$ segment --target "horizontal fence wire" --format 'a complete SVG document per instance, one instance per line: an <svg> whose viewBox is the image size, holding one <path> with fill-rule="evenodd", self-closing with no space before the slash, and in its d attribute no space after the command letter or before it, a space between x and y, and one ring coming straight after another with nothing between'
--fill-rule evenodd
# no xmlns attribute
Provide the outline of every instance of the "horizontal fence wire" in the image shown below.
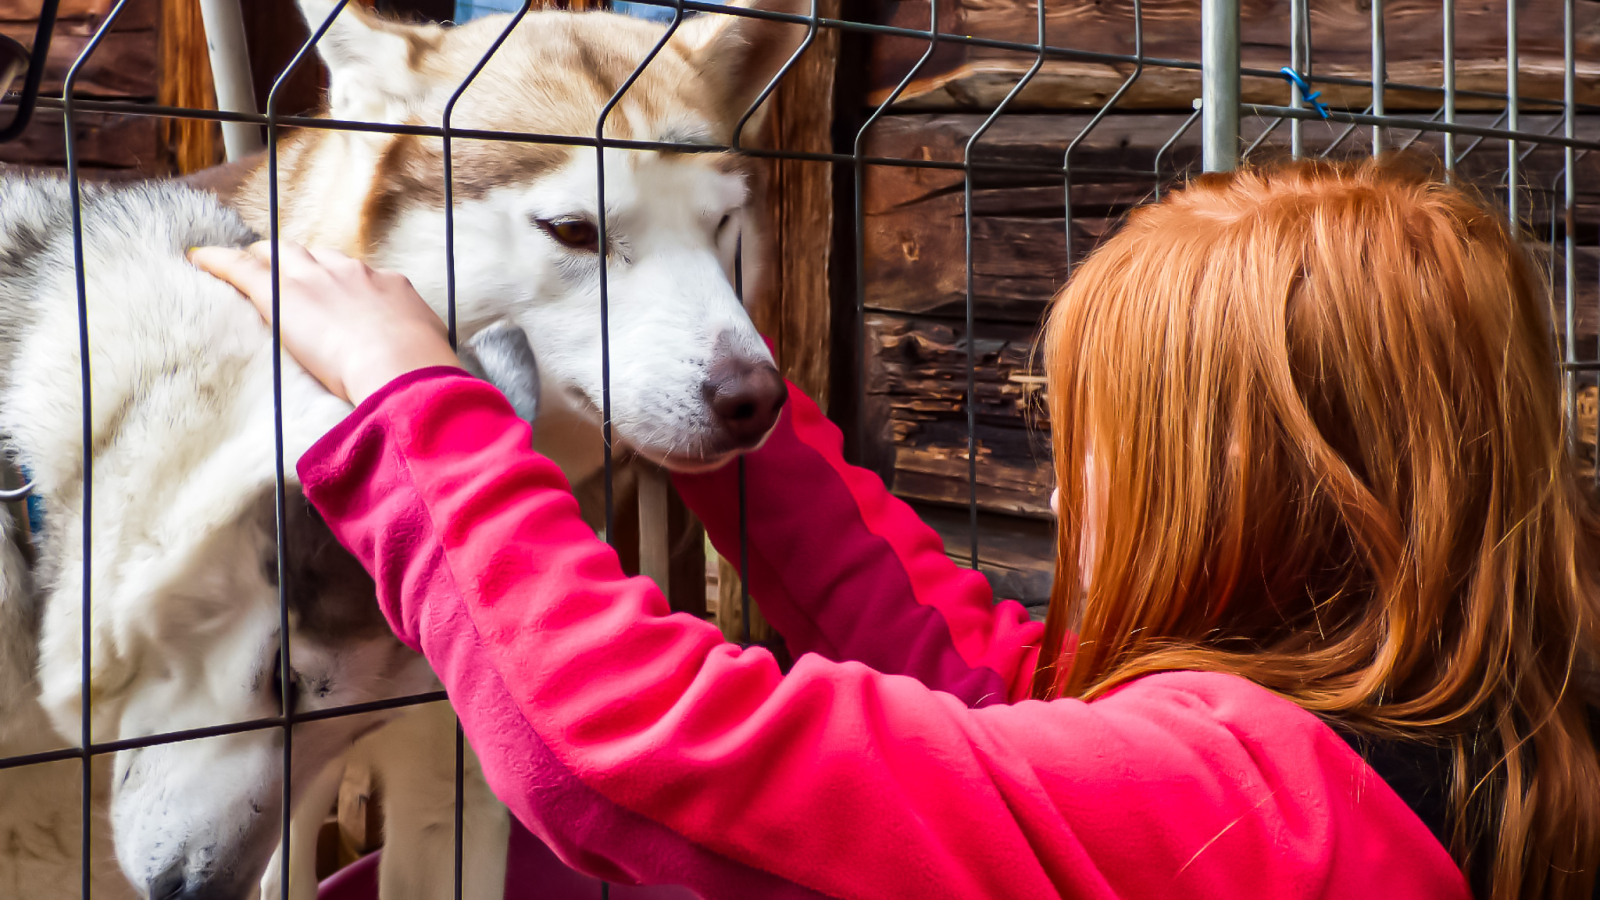
<svg viewBox="0 0 1600 900"><path fill-rule="evenodd" d="M604 104L590 134L506 132L454 126L453 111L534 5L525 0L449 97L438 125L348 121L279 112L284 86L314 53L348 0L341 0L274 79L262 114L249 114L77 96L77 81L128 3L118 0L71 65L59 96L7 95L0 105L59 112L65 128L65 169L70 190L79 336L82 420L81 724L76 747L0 758L0 771L77 760L81 768L81 892L90 897L92 827L105 827L103 813L92 808L94 758L173 743L276 730L283 736L279 876L283 900L289 893L295 726L354 716L374 716L447 700L441 690L319 709L294 709L287 505L279 295L280 144L288 129L439 138L444 153L446 321L452 346L457 342L457 246L452 148L459 140L552 145L594 151L600 260L598 280L605 535L615 542L607 182L608 153L666 151L828 164L849 183L848 242L855 255L846 290L853 319L835 325L852 331L850 368L855 374L851 429L858 463L869 431L883 423L868 421L869 315L876 310L868 264L868 193L874 168L960 172L963 286L960 341L965 462L966 563L981 568L982 441L978 375L982 359L974 221L975 193L1000 176L1059 179L1066 274L1070 274L1083 223L1074 210L1074 179L1126 176L1129 170L1073 163L1093 131L1120 116L1155 115L1121 107L1129 91L1150 70L1201 71L1200 61L1146 56L1143 11L1135 0L1128 26L1135 53L1117 54L1057 45L1047 39L1047 3L1037 3L1033 43L940 31L940 13L958 5L958 0L929 0L927 29L821 15L816 0L805 15L687 0L637 0L664 11L664 33ZM76 136L83 117L97 114L262 126L266 134L271 258L275 469L274 486L281 706L279 715L96 742L92 723L93 515L94 450L91 408L91 340L82 219L83 170ZM1504 198L1514 225L1527 231L1531 213L1549 215L1548 256L1551 289L1559 289L1564 402L1576 441L1579 393L1600 371L1600 355L1584 359L1579 342L1576 162L1600 146L1600 139L1579 135L1578 116L1600 114L1600 104L1577 102L1574 0L1563 0L1563 98L1525 95L1517 81L1517 13L1508 6L1507 82L1505 92L1456 89L1455 0L1443 0L1443 71L1439 85L1389 80L1383 0L1373 0L1370 78L1312 72L1314 37L1305 0L1289 0L1289 64L1309 85L1369 90L1373 102L1362 110L1310 107L1295 87L1287 104L1240 103L1240 112L1257 120L1259 132L1239 145L1244 158L1276 144L1282 123L1289 123L1291 156L1308 156L1307 124L1323 122L1346 126L1320 153L1335 155L1358 129L1370 129L1372 153L1435 137L1452 174L1485 140L1506 142ZM729 143L621 138L607 134L607 121L691 14L763 19L806 28L804 40L740 115ZM850 112L853 130L828 152L752 146L743 133L754 115L828 30L863 41L888 38L922 42L924 49L879 103ZM945 47L1012 53L1032 61L966 140L958 160L874 154L870 139L887 118L907 109L901 99ZM1063 135L1059 166L982 158L983 140L1050 61L1125 66L1127 73L1114 92L1092 110L1052 110L1061 115L1087 113L1086 123ZM1204 110L1184 108L1181 122L1138 175L1150 181L1152 201L1190 170L1175 160ZM466 750L460 722L454 731L453 893L463 896ZM744 645L752 644L748 560L748 493L739 459L739 600ZM1558 150L1564 155L1556 183L1536 187L1521 183L1524 160L1538 149ZM1429 115L1389 115L1384 96L1388 91L1439 97L1439 110ZM1458 107L1465 100L1504 106L1490 124L1463 120ZM1240 67L1242 78L1283 80L1276 69ZM742 239L735 255L734 288L744 299ZM1458 154L1457 138L1475 139Z"/></svg>

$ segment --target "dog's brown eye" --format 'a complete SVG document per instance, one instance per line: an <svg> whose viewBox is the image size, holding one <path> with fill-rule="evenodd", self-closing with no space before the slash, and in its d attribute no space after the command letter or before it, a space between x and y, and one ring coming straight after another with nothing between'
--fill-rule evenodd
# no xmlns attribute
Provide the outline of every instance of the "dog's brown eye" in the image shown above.
<svg viewBox="0 0 1600 900"><path fill-rule="evenodd" d="M562 244L570 248L587 252L597 252L599 240L598 228L592 222L578 218L569 218L554 220L540 220L538 224L553 238Z"/></svg>

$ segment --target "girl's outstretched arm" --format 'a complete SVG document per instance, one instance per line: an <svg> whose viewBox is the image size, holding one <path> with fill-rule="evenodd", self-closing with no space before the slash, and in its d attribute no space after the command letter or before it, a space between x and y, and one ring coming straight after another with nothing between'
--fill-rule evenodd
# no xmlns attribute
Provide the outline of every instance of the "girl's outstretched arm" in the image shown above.
<svg viewBox="0 0 1600 900"><path fill-rule="evenodd" d="M775 429L762 448L744 457L750 593L796 656L813 651L833 660L858 660L882 672L910 675L973 706L1021 700L1028 692L1042 629L1016 601L996 603L984 575L951 562L938 535L871 472L844 462L841 434L809 397L790 384L789 399ZM739 465L734 462L708 474L674 475L674 484L705 525L714 544L725 559L740 559Z"/></svg>

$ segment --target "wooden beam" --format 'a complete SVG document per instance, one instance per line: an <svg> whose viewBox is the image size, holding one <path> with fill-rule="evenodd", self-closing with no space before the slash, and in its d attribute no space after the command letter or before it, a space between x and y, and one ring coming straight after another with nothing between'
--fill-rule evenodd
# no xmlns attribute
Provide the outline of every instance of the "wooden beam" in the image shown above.
<svg viewBox="0 0 1600 900"><path fill-rule="evenodd" d="M904 109L992 109L1034 61L1037 54L945 43L901 98ZM1390 0L1385 11L1390 82L1441 85L1441 12L1436 0ZM1371 74L1368 0L1312 0L1311 11L1315 73L1366 79ZM1047 7L1047 40L1052 46L1129 55L1134 53L1132 0L1060 0ZM1014 103L1018 110L1099 108L1131 72L1131 66L1050 59ZM1458 88L1465 90L1505 92L1504 4L1462 4L1457 11ZM1562 95L1562 0L1521 0L1520 93L1559 101ZM1032 44L1037 35L1032 0L953 0L941 3L941 32ZM1273 71L1290 62L1288 44L1289 0L1255 0L1244 5L1241 18L1243 66ZM1177 0L1157 7L1144 6L1144 53L1150 58L1199 61L1199 0ZM1199 93L1199 71L1147 67L1122 101L1123 108L1186 109ZM927 48L927 40L887 37L874 43L869 102L880 102ZM1577 3L1578 101L1600 103L1600 4ZM1246 77L1241 85L1244 102L1283 104L1290 88L1281 79ZM926 0L881 5L887 20L898 26L925 29L929 20ZM1386 91L1387 111L1437 109L1442 101L1438 93ZM1318 84L1328 103L1362 109L1370 102L1369 90ZM1461 108L1499 109L1500 101L1462 97Z"/></svg>

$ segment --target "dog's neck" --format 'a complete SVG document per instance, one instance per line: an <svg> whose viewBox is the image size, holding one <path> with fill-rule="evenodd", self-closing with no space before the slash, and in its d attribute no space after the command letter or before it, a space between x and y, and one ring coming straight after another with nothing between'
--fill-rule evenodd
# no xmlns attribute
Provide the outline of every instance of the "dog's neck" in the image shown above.
<svg viewBox="0 0 1600 900"><path fill-rule="evenodd" d="M296 243L334 248L353 256L364 256L365 217L379 160L392 137L359 133L303 129L280 140L278 145L277 184L279 237ZM244 178L237 191L223 197L263 239L271 234L271 172L269 159L264 154Z"/></svg>

